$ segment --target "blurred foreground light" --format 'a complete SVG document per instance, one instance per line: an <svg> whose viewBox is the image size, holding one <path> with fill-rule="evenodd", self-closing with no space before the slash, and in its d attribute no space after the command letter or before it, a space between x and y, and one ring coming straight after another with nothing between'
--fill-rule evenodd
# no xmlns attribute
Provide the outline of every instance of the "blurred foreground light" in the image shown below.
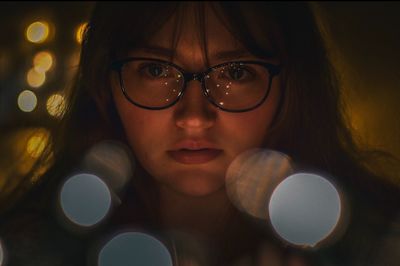
<svg viewBox="0 0 400 266"><path fill-rule="evenodd" d="M4 261L6 260L4 258L5 256L3 248L3 244L1 240L0 241L0 266L1 266L5 265Z"/></svg>
<svg viewBox="0 0 400 266"><path fill-rule="evenodd" d="M304 247L313 247L326 238L332 233L338 223L341 213L341 202L339 194L335 187L326 179L318 175L306 173L297 173L289 177L279 184L274 191L271 197L269 205L269 214L272 225L277 234L282 238L292 244Z"/></svg>
<svg viewBox="0 0 400 266"><path fill-rule="evenodd" d="M30 112L34 110L37 104L37 98L35 94L31 91L27 90L24 90L19 94L17 102L18 102L18 106L22 111L26 112Z"/></svg>
<svg viewBox="0 0 400 266"><path fill-rule="evenodd" d="M213 265L208 255L209 250L205 243L192 234L188 232L177 230L171 230L167 232L168 240L173 243L174 261L179 262L179 265L195 266L206 265Z"/></svg>
<svg viewBox="0 0 400 266"><path fill-rule="evenodd" d="M290 175L293 171L290 158L286 155L277 151L260 149L252 149L236 157L227 170L226 179L226 186L227 194L232 203L240 210L254 217L265 220L268 219L268 202L274 188L285 178Z"/></svg>
<svg viewBox="0 0 400 266"><path fill-rule="evenodd" d="M88 151L83 160L82 166L84 171L95 174L103 179L115 193L119 193L127 184L133 174L134 168L134 161L130 149L125 145L123 143L112 140L105 140L96 144Z"/></svg>
<svg viewBox="0 0 400 266"><path fill-rule="evenodd" d="M63 96L59 94L52 94L48 99L46 103L46 107L49 114L54 117L59 118L60 118L64 115L66 107L66 102L64 96Z"/></svg>
<svg viewBox="0 0 400 266"><path fill-rule="evenodd" d="M52 66L54 61L53 56L50 52L46 51L42 51L42 52L37 53L34 57L33 61L34 69L37 73L44 73L49 70Z"/></svg>
<svg viewBox="0 0 400 266"><path fill-rule="evenodd" d="M48 143L49 139L49 132L46 130L42 130L35 133L29 138L27 142L26 149L27 153L33 158L39 158L41 154L42 154Z"/></svg>
<svg viewBox="0 0 400 266"><path fill-rule="evenodd" d="M109 189L105 183L95 175L83 173L82 174L78 174L68 179L63 185L60 194L60 204L63 212L68 219L75 224L84 227L94 226L103 220L109 212L111 205L111 194Z"/></svg>
<svg viewBox="0 0 400 266"><path fill-rule="evenodd" d="M101 250L98 257L98 266L124 266L128 265L143 266L171 266L173 265L171 256L167 248L157 239L147 234L136 232L126 232L118 235L105 244L105 245Z"/></svg>
<svg viewBox="0 0 400 266"><path fill-rule="evenodd" d="M44 42L47 38L49 34L49 26L47 22L43 21L36 21L29 25L27 29L26 30L26 36L27 40L33 43L40 43Z"/></svg>
<svg viewBox="0 0 400 266"><path fill-rule="evenodd" d="M83 35L88 24L88 23L85 22L85 23L80 24L76 29L75 38L78 44L81 44L83 40Z"/></svg>
<svg viewBox="0 0 400 266"><path fill-rule="evenodd" d="M30 86L34 88L37 88L43 85L46 79L46 77L45 72L38 72L35 67L29 70L27 74L27 82L29 85Z"/></svg>

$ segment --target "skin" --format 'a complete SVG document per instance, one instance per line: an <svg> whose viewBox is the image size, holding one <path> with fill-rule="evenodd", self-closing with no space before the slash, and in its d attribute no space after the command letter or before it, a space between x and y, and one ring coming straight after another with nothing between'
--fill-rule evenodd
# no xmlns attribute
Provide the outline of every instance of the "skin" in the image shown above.
<svg viewBox="0 0 400 266"><path fill-rule="evenodd" d="M177 104L167 109L154 111L140 108L135 106L126 100L121 91L115 73L111 80L112 89L115 103L123 124L129 143L137 159L147 172L156 180L161 196L161 211L169 210L162 215L166 224L189 224L201 231L209 231L212 225L202 225L207 218L221 216L221 208L229 204L224 189L225 172L234 158L249 149L262 146L268 135L271 122L276 111L280 95L279 91L280 85L279 76L274 78L269 96L263 104L254 110L242 113L231 113L220 110L209 103L202 93L200 81L189 81L185 95ZM223 58L216 56L222 52L237 50L245 50L233 37L211 11L207 13L207 47L210 65L237 60L261 60L246 52L239 55ZM173 62L188 71L193 72L203 72L207 67L205 56L191 18L195 16L188 15L185 21L178 42ZM203 140L210 142L223 152L216 158L206 163L196 164L182 164L172 159L167 153L179 142L186 139ZM160 29L149 42L148 46L157 46L167 49L171 47L174 26L171 20ZM150 49L139 49L130 52L128 56L149 57L168 61L168 55Z"/></svg>

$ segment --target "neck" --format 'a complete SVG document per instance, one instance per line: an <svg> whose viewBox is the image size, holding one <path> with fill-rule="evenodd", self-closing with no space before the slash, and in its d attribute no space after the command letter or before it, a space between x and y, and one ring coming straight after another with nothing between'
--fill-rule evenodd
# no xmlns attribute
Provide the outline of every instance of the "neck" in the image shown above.
<svg viewBox="0 0 400 266"><path fill-rule="evenodd" d="M216 259L220 259L233 258L251 246L257 244L257 234L242 218L238 211L232 206L228 198L224 189L203 197L194 197L180 194L165 188L160 188L160 211L162 225L166 231L174 231L178 233L178 241L183 241L186 248L194 243L200 244L200 248L193 249L200 254L200 258L210 256L211 260ZM183 233L184 238L179 238L179 233Z"/></svg>
<svg viewBox="0 0 400 266"><path fill-rule="evenodd" d="M163 186L160 190L160 201L161 221L164 227L168 230L180 230L191 233L191 234L208 238L220 237L224 231L224 227L229 223L228 219L232 212L232 206L226 194L225 189L222 189L210 195L199 197L195 197L181 194Z"/></svg>

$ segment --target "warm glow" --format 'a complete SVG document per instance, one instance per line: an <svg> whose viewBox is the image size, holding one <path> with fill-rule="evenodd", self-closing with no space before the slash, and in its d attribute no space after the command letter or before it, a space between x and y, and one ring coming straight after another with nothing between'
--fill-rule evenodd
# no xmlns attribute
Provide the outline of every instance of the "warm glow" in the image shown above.
<svg viewBox="0 0 400 266"><path fill-rule="evenodd" d="M35 67L29 70L27 74L27 82L29 85L30 86L34 88L37 88L43 85L46 79L46 76L44 72L38 72Z"/></svg>
<svg viewBox="0 0 400 266"><path fill-rule="evenodd" d="M87 23L83 23L81 24L77 27L75 35L76 41L80 44L82 43L83 37L84 32L87 26Z"/></svg>
<svg viewBox="0 0 400 266"><path fill-rule="evenodd" d="M29 25L26 31L26 37L30 42L37 43L41 43L45 41L49 35L49 26L47 22L42 21L38 21Z"/></svg>
<svg viewBox="0 0 400 266"><path fill-rule="evenodd" d="M38 73L44 73L50 69L52 67L53 63L53 57L51 53L46 51L44 51L36 54L33 60L34 68L34 70Z"/></svg>
<svg viewBox="0 0 400 266"><path fill-rule="evenodd" d="M37 98L35 94L32 91L26 90L20 93L18 97L18 106L22 111L26 112L30 112L34 110L37 104Z"/></svg>
<svg viewBox="0 0 400 266"><path fill-rule="evenodd" d="M65 111L66 104L64 96L63 96L59 94L54 94L49 97L46 104L47 110L50 115L58 118L62 117Z"/></svg>
<svg viewBox="0 0 400 266"><path fill-rule="evenodd" d="M49 138L49 134L48 131L41 131L37 132L32 136L28 139L26 149L27 153L33 158L39 158L39 157L43 152L48 143Z"/></svg>

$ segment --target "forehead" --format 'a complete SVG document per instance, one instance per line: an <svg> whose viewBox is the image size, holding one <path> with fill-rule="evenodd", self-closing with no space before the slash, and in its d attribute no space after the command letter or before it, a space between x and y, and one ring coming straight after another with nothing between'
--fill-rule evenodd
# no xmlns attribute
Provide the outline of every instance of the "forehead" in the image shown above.
<svg viewBox="0 0 400 266"><path fill-rule="evenodd" d="M136 50L142 52L166 54L168 50L171 52L170 56L177 60L188 58L191 60L217 61L225 58L220 58L222 53L225 57L229 57L229 52L232 56L243 56L250 54L238 40L230 32L224 23L221 17L218 16L211 7L205 5L203 10L197 5L193 4L180 11L175 14L152 35L144 46ZM154 49L156 47L159 49Z"/></svg>

